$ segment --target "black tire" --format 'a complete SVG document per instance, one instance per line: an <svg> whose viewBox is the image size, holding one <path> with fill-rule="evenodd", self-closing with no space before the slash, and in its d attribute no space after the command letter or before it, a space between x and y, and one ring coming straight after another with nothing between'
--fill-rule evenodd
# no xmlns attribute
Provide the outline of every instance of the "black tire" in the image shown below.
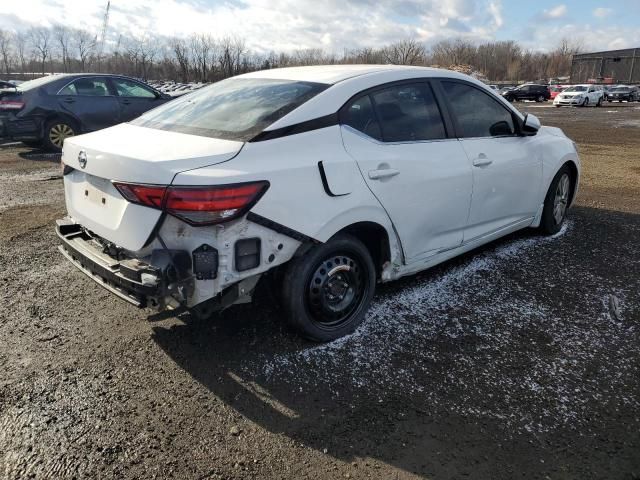
<svg viewBox="0 0 640 480"><path fill-rule="evenodd" d="M582 104L581 103L581 107L587 107L589 104L589 100L586 96Z"/></svg>
<svg viewBox="0 0 640 480"><path fill-rule="evenodd" d="M540 227L540 231L544 234L548 235L552 235L556 233L560 230L565 219L571 197L573 190L573 184L574 180L571 171L567 165L564 165L557 173L553 179L545 198ZM566 195L564 199L564 208L559 222L556 214L556 195L559 191L559 186L565 175L568 180Z"/></svg>
<svg viewBox="0 0 640 480"><path fill-rule="evenodd" d="M78 130L75 124L65 119L53 119L48 121L45 125L43 139L43 145L45 149L54 152L61 152L64 139L77 134Z"/></svg>
<svg viewBox="0 0 640 480"><path fill-rule="evenodd" d="M602 105L603 100L601 96L598 100L597 105L596 103L596 107L601 107Z"/></svg>
<svg viewBox="0 0 640 480"><path fill-rule="evenodd" d="M282 283L282 301L289 325L306 338L318 342L326 342L339 338L352 332L362 323L374 294L376 277L375 267L367 248L355 237L345 234L339 234L326 243L313 247L303 255L293 259L287 264Z"/></svg>

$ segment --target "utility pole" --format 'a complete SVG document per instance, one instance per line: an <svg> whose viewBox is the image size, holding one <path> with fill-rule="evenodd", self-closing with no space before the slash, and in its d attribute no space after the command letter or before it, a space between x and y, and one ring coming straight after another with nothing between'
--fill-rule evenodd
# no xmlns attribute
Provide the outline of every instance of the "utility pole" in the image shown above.
<svg viewBox="0 0 640 480"><path fill-rule="evenodd" d="M101 64L104 47L108 25L109 17L110 4L110 0L108 0L105 10L103 18L102 26L99 40L98 41L98 49L97 53L99 69Z"/></svg>

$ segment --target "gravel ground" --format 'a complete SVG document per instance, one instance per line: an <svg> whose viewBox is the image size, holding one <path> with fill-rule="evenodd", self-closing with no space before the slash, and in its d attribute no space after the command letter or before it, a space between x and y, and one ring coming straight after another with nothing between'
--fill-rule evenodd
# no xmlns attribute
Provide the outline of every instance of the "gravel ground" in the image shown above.
<svg viewBox="0 0 640 480"><path fill-rule="evenodd" d="M283 327L278 309L264 297L256 305L233 308L214 320L199 323L186 315L155 315L120 302L71 267L57 252L52 222L65 213L57 159L10 143L0 149L0 478L240 478L432 478L640 479L640 107L628 104L582 109L558 109L528 103L519 106L539 116L544 124L562 127L579 145L585 172L578 201L565 228L553 238L523 231L424 273L379 288L365 324L354 335L320 347L298 339Z"/></svg>

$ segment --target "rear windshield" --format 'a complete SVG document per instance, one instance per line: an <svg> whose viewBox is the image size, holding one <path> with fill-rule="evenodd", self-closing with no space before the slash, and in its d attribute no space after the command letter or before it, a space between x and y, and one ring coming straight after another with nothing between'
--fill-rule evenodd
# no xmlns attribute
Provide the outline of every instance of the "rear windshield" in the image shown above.
<svg viewBox="0 0 640 480"><path fill-rule="evenodd" d="M17 86L17 91L27 91L33 89L62 78L62 75L52 75L48 76L41 77L33 80L23 82Z"/></svg>
<svg viewBox="0 0 640 480"><path fill-rule="evenodd" d="M247 141L254 137L270 125L330 86L324 84L286 80L243 78L229 78L172 101L146 113L130 123L140 126L209 137L240 141Z"/></svg>

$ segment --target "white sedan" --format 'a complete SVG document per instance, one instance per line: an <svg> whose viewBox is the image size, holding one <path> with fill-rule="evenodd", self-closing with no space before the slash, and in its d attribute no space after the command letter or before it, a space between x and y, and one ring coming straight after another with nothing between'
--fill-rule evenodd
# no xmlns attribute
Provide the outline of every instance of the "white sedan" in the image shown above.
<svg viewBox="0 0 640 480"><path fill-rule="evenodd" d="M604 99L604 89L598 85L586 84L584 85L575 85L566 88L556 96L553 103L555 107L566 106L578 106L585 107L590 105L600 107Z"/></svg>
<svg viewBox="0 0 640 480"><path fill-rule="evenodd" d="M522 114L484 84L462 74L430 68L362 65L290 68L255 72L224 80L148 112L132 122L66 140L62 159L68 217L57 221L62 253L78 268L119 297L137 306L164 309L184 307L205 318L235 303L249 302L259 279L279 288L289 323L307 338L325 342L351 332L362 322L378 282L390 281L425 269L519 229L534 227L549 235L558 232L577 191L581 165L574 145L559 128L542 127L535 116Z"/></svg>

